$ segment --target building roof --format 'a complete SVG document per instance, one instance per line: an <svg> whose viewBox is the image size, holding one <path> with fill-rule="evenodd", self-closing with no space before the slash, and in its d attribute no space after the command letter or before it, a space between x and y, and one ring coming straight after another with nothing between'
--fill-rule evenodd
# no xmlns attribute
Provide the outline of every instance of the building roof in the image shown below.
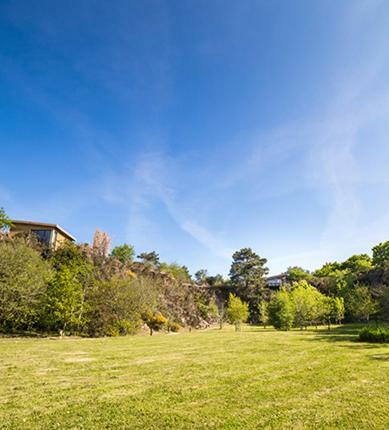
<svg viewBox="0 0 389 430"><path fill-rule="evenodd" d="M69 239L76 242L76 238L65 230L60 226L56 224L47 223L31 221L21 220L11 220L11 221L14 226L21 225L25 225L33 227L42 227L47 228L54 229L58 231L62 234Z"/></svg>
<svg viewBox="0 0 389 430"><path fill-rule="evenodd" d="M281 279L285 279L287 275L285 274L287 273L281 273L281 274L269 276L265 279L268 280L272 280Z"/></svg>

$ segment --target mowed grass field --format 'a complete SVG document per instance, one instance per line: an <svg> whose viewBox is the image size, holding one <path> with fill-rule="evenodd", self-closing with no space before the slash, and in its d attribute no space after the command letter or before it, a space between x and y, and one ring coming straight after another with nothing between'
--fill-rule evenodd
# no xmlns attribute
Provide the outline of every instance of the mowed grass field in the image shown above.
<svg viewBox="0 0 389 430"><path fill-rule="evenodd" d="M173 335L159 334L152 337L142 336L96 339L48 339L0 338L0 429L282 429L389 429L389 346L355 342L356 329L348 327L333 330L277 332L271 329L247 327L236 334L230 326L221 331L214 329Z"/></svg>

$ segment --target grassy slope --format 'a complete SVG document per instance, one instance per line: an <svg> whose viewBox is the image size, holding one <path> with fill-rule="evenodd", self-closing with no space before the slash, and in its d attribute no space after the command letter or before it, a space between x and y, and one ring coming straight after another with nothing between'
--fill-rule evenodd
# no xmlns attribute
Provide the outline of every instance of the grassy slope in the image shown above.
<svg viewBox="0 0 389 430"><path fill-rule="evenodd" d="M246 328L238 334L228 328L221 332L217 330L157 336L96 339L0 339L0 428L29 429L71 428L76 429L122 428L139 429L180 429L221 428L225 429L302 428L389 429L389 346L355 343L351 331L315 332L278 332L256 328Z"/></svg>

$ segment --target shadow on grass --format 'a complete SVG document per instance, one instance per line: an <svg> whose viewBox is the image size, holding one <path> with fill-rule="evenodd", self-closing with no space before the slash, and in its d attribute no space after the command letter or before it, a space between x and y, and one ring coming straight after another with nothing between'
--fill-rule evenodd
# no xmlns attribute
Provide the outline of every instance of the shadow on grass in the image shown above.
<svg viewBox="0 0 389 430"><path fill-rule="evenodd" d="M360 350L361 349L375 349L380 348L385 344L379 343L373 343L363 342L359 340L358 333L360 329L367 325L363 324L348 324L350 325L337 326L328 330L323 329L319 330L307 330L315 336L308 338L303 339L309 341L338 342L347 342L347 344L340 345L339 343L338 347ZM385 358L375 358L379 356L373 356L374 359L389 360L389 354L382 354Z"/></svg>

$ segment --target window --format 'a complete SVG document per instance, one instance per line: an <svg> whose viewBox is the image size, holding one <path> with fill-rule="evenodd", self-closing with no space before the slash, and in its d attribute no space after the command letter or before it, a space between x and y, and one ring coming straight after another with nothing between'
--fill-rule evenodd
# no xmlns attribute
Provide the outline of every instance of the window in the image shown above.
<svg viewBox="0 0 389 430"><path fill-rule="evenodd" d="M52 231L50 230L39 229L35 229L30 231L36 236L39 241L46 244L50 244L51 234Z"/></svg>

